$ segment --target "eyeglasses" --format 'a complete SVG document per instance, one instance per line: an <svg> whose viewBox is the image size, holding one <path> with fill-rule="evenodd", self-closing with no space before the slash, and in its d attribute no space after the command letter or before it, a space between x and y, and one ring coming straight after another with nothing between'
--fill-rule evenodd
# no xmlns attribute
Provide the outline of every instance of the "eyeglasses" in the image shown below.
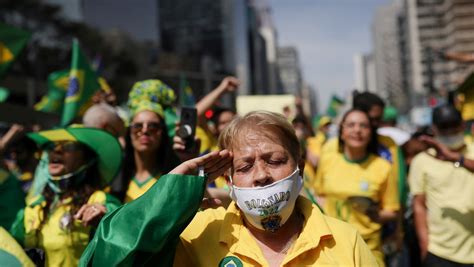
<svg viewBox="0 0 474 267"><path fill-rule="evenodd" d="M73 152L83 150L84 146L84 145L78 142L72 141L60 141L58 142L54 142L48 143L42 147L44 150L51 151L55 151L59 150L63 152Z"/></svg>
<svg viewBox="0 0 474 267"><path fill-rule="evenodd" d="M370 124L364 123L356 123L348 122L350 123L345 123L342 125L344 129L345 128L349 129L351 130L355 128L357 126L361 129L366 130L371 128Z"/></svg>
<svg viewBox="0 0 474 267"><path fill-rule="evenodd" d="M153 134L156 133L162 129L162 127L161 123L157 122L138 122L130 125L131 132L135 134L139 132L142 132L144 127L146 126L147 131Z"/></svg>

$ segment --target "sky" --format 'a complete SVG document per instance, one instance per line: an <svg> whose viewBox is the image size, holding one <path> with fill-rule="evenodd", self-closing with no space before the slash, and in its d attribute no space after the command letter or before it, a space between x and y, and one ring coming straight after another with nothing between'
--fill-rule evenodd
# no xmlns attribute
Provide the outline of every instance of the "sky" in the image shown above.
<svg viewBox="0 0 474 267"><path fill-rule="evenodd" d="M389 0L269 0L273 19L277 32L278 46L294 46L298 49L300 61L303 72L303 79L315 88L319 97L319 111L324 112L332 94L337 94L342 97L351 91L354 86L354 74L353 57L356 53L372 51L371 27L376 8L390 2Z"/></svg>

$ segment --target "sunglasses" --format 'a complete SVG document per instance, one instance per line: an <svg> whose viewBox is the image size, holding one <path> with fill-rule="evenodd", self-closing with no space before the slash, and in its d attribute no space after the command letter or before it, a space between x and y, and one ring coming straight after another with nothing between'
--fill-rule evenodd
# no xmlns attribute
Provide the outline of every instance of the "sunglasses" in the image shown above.
<svg viewBox="0 0 474 267"><path fill-rule="evenodd" d="M84 149L84 145L78 142L72 141L61 141L59 142L54 142L48 143L42 147L43 150L50 151L55 151L60 150L64 152L72 152L79 151Z"/></svg>
<svg viewBox="0 0 474 267"><path fill-rule="evenodd" d="M130 125L131 132L134 133L142 132L144 127L146 126L147 131L153 134L156 133L162 129L162 127L161 123L157 122L144 122L146 123L141 122L137 122Z"/></svg>

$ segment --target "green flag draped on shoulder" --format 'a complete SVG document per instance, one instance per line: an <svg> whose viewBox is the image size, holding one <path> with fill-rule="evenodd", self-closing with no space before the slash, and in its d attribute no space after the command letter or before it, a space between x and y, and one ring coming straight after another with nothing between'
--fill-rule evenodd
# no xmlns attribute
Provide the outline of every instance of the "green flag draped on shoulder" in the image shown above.
<svg viewBox="0 0 474 267"><path fill-rule="evenodd" d="M344 101L338 97L334 95L333 95L331 99L328 107L326 112L329 117L333 118L337 116L341 107L344 103Z"/></svg>
<svg viewBox="0 0 474 267"><path fill-rule="evenodd" d="M207 178L200 176L178 175L168 174L163 176L141 197L121 207L106 215L102 220L93 238L82 255L79 263L79 267L94 266L172 266L173 264L176 246L180 240L179 236L191 221L200 206L206 184Z"/></svg>
<svg viewBox="0 0 474 267"><path fill-rule="evenodd" d="M29 39L32 33L1 23L0 24L0 76L2 76L21 51Z"/></svg>
<svg viewBox="0 0 474 267"><path fill-rule="evenodd" d="M62 70L51 73L48 77L48 91L47 95L43 96L41 100L34 107L37 111L49 112L61 114L63 109L64 101L69 85L69 70Z"/></svg>
<svg viewBox="0 0 474 267"><path fill-rule="evenodd" d="M100 86L98 82L98 77L89 64L87 59L81 50L78 41L75 39L73 43L71 69L69 75L69 85L64 102L64 106L61 123L62 126L66 126L72 122L77 117L84 113L91 103L91 99L95 92L99 90Z"/></svg>

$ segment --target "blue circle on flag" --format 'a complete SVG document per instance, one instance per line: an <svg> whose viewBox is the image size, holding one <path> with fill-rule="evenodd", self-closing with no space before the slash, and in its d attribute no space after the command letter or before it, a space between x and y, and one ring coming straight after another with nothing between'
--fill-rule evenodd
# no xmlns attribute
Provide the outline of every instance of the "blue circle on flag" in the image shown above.
<svg viewBox="0 0 474 267"><path fill-rule="evenodd" d="M78 77L71 77L69 81L69 85L68 90L66 96L67 97L69 97L77 95L79 91L79 86L80 88L79 82L77 78Z"/></svg>

